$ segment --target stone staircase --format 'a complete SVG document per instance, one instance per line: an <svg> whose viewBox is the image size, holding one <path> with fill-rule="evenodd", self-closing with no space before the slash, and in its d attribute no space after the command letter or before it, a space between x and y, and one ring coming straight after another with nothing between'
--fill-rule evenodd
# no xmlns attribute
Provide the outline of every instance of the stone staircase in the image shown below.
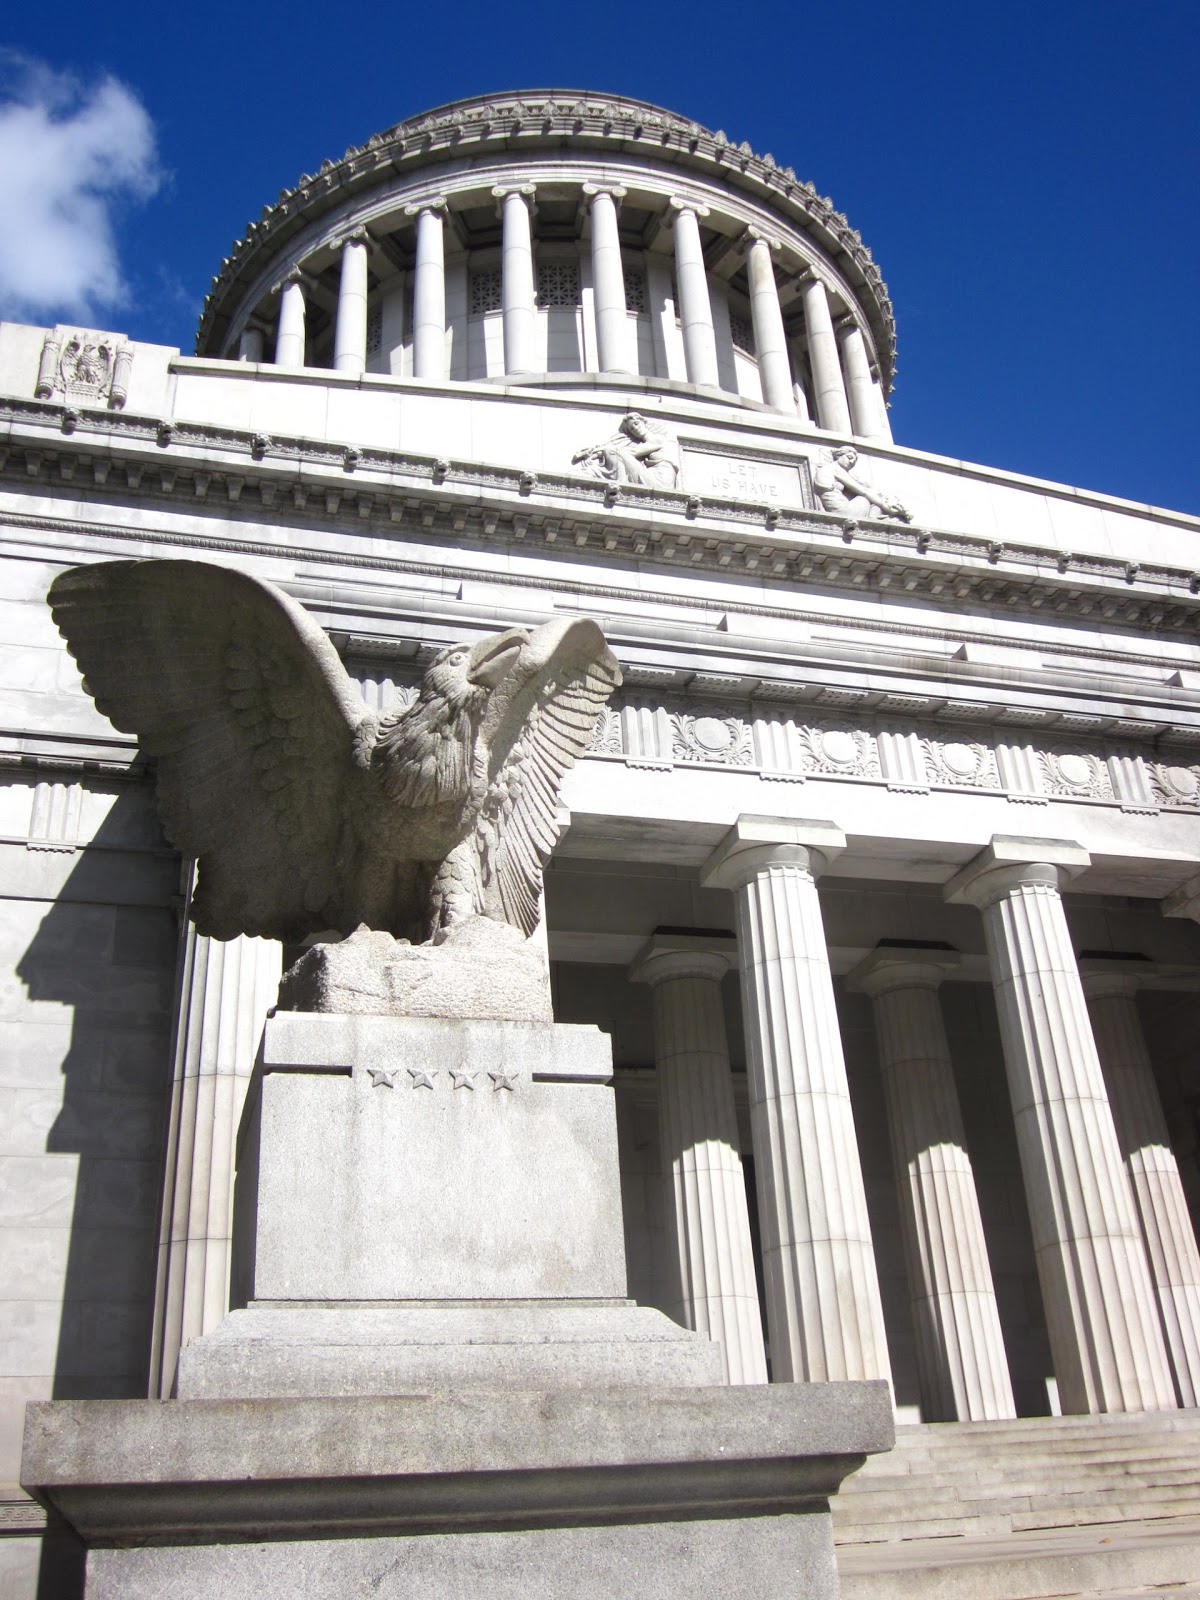
<svg viewBox="0 0 1200 1600"><path fill-rule="evenodd" d="M873 1458L845 1484L832 1505L843 1600L1036 1600L1040 1596L1104 1596L1106 1600L1142 1600L1149 1596L1200 1600L1200 1410L1115 1417L1036 1418L996 1423L899 1426L894 1452Z"/></svg>

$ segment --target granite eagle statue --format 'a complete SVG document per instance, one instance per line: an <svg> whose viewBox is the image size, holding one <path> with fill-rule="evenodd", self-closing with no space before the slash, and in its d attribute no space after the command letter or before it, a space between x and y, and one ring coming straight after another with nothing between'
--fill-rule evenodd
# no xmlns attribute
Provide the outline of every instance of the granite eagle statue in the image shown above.
<svg viewBox="0 0 1200 1600"><path fill-rule="evenodd" d="M537 923L542 871L556 834L557 795L562 778L587 744L598 713L622 676L597 624L589 619L555 620L529 631L517 628L444 650L431 662L411 706L377 715L369 709L323 630L279 588L241 572L192 560L134 560L78 566L59 575L49 591L50 608L99 710L157 760L158 809L171 842L200 865L191 912L198 931L222 940L246 933L292 942L329 929L346 934L363 925L418 944L476 915L507 923L528 935Z"/></svg>

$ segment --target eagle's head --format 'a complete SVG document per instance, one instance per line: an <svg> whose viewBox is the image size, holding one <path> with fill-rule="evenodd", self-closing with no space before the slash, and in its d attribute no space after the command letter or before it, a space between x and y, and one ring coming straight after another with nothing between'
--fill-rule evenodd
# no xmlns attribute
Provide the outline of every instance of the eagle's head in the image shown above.
<svg viewBox="0 0 1200 1600"><path fill-rule="evenodd" d="M471 782L476 737L491 697L513 670L530 638L526 630L514 628L483 638L473 645L459 644L439 652L426 671L415 702L404 711L381 722L373 759L384 771L389 796L402 804L427 805L464 796Z"/></svg>
<svg viewBox="0 0 1200 1600"><path fill-rule="evenodd" d="M449 647L438 654L427 669L420 690L420 699L432 702L442 702L453 712L482 705L513 667L529 637L525 629L513 628L484 638L472 646L461 644Z"/></svg>

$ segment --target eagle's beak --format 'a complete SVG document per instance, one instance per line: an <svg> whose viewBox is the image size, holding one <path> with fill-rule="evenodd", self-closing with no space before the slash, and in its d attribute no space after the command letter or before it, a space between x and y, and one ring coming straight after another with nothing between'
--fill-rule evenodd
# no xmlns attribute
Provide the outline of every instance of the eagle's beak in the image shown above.
<svg viewBox="0 0 1200 1600"><path fill-rule="evenodd" d="M482 640L473 647L469 660L467 675L470 684L485 686L490 689L496 688L509 672L527 641L528 635L525 630L514 628Z"/></svg>

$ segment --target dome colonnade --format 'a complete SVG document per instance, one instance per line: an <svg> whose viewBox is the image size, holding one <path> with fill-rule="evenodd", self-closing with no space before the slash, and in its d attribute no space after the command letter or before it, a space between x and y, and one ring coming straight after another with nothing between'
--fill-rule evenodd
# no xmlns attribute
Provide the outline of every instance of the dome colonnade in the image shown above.
<svg viewBox="0 0 1200 1600"><path fill-rule="evenodd" d="M765 406L841 435L890 440L886 403L895 363L891 310L879 274L857 235L812 189L723 137L634 101L538 101L467 101L396 128L281 198L235 249L215 283L200 330L199 353L289 368L326 367L355 378L367 373L435 382L486 380L537 384L639 379L649 387L677 385Z"/></svg>

